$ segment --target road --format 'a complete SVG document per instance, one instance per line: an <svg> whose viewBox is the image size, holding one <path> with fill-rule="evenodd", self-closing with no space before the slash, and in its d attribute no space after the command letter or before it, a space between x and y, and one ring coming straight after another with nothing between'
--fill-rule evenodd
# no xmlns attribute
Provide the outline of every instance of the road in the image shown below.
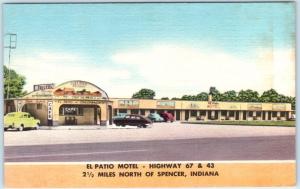
<svg viewBox="0 0 300 189"><path fill-rule="evenodd" d="M180 161L215 160L295 160L295 135L288 135L286 136L269 136L245 137L205 138L183 139L161 140L139 141L108 142L94 143L63 144L14 146L5 146L4 151L5 162L63 162L86 161Z"/></svg>

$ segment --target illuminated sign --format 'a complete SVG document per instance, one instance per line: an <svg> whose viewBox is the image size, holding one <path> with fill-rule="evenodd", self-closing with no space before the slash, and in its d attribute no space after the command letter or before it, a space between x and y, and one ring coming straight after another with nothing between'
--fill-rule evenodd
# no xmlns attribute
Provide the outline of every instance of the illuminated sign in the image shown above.
<svg viewBox="0 0 300 189"><path fill-rule="evenodd" d="M258 103L249 103L248 106L248 110L262 110L262 104Z"/></svg>
<svg viewBox="0 0 300 189"><path fill-rule="evenodd" d="M48 101L48 120L52 120L52 114L53 110L52 112L53 108L53 102L52 101Z"/></svg>
<svg viewBox="0 0 300 189"><path fill-rule="evenodd" d="M139 106L139 101L137 100L120 100L118 101L119 107L134 108L138 108Z"/></svg>
<svg viewBox="0 0 300 189"><path fill-rule="evenodd" d="M74 88L83 88L87 86L87 82L81 81L72 81L71 83Z"/></svg>
<svg viewBox="0 0 300 189"><path fill-rule="evenodd" d="M281 111L285 111L286 109L286 105L284 104L273 104L272 106L272 110Z"/></svg>
<svg viewBox="0 0 300 189"><path fill-rule="evenodd" d="M209 101L207 107L208 108L219 108L219 103L211 101Z"/></svg>
<svg viewBox="0 0 300 189"><path fill-rule="evenodd" d="M175 101L157 101L157 108L175 108Z"/></svg>
<svg viewBox="0 0 300 189"><path fill-rule="evenodd" d="M196 103L190 103L190 108L195 109L197 109L201 107Z"/></svg>
<svg viewBox="0 0 300 189"><path fill-rule="evenodd" d="M54 87L54 83L50 83L52 84L42 84L34 85L33 89L34 87L34 91L44 90L49 89L53 89Z"/></svg>

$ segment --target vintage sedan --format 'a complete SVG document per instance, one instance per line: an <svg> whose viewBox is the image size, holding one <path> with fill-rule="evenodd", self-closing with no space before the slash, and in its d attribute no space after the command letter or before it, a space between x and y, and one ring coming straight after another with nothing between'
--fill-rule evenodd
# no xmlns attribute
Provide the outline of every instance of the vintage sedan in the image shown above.
<svg viewBox="0 0 300 189"><path fill-rule="evenodd" d="M151 121L156 122L164 122L164 118L162 118L159 114L155 113L151 113L147 116Z"/></svg>
<svg viewBox="0 0 300 189"><path fill-rule="evenodd" d="M13 112L6 114L4 117L4 131L6 131L9 129L17 129L18 131L22 131L28 129L38 129L38 128L40 124L40 120L36 119L26 112Z"/></svg>
<svg viewBox="0 0 300 189"><path fill-rule="evenodd" d="M115 119L125 118L124 117L129 114L126 113L118 113L117 115L113 117L113 121Z"/></svg>
<svg viewBox="0 0 300 189"><path fill-rule="evenodd" d="M128 125L132 126L136 126L140 128L145 128L150 124L152 124L152 121L149 119L143 116L135 114L131 114L127 115L123 118L115 118L113 121L116 126L124 126Z"/></svg>
<svg viewBox="0 0 300 189"><path fill-rule="evenodd" d="M166 122L174 122L175 120L174 116L170 113L166 112L162 113L160 115L164 120Z"/></svg>

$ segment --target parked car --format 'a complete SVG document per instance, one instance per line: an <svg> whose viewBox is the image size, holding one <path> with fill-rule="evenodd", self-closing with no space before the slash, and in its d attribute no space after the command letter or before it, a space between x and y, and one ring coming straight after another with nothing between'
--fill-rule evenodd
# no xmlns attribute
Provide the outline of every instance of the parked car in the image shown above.
<svg viewBox="0 0 300 189"><path fill-rule="evenodd" d="M296 120L296 114L292 114L290 118L287 120L294 121Z"/></svg>
<svg viewBox="0 0 300 189"><path fill-rule="evenodd" d="M154 122L163 122L164 121L164 117L163 119L159 114L155 113L150 113L148 116L149 119Z"/></svg>
<svg viewBox="0 0 300 189"><path fill-rule="evenodd" d="M125 113L118 113L117 115L113 117L113 121L114 119L123 118L127 115L129 114Z"/></svg>
<svg viewBox="0 0 300 189"><path fill-rule="evenodd" d="M140 115L134 114L129 114L122 118L117 118L113 120L114 124L118 126L126 126L124 125L138 126L140 128L145 128L150 124L152 124L152 121L150 119Z"/></svg>
<svg viewBox="0 0 300 189"><path fill-rule="evenodd" d="M17 129L18 131L22 131L28 129L38 129L38 128L40 124L40 120L36 119L26 112L13 112L6 114L4 117L4 129L5 131L9 129Z"/></svg>
<svg viewBox="0 0 300 189"><path fill-rule="evenodd" d="M174 117L171 113L165 112L163 113L160 114L160 115L164 120L166 122L171 122L175 121Z"/></svg>

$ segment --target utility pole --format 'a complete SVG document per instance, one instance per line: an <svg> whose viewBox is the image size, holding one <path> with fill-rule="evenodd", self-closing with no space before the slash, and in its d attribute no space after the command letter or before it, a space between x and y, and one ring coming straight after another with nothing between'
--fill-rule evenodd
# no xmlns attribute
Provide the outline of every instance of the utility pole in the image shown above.
<svg viewBox="0 0 300 189"><path fill-rule="evenodd" d="M12 49L16 49L17 43L17 34L12 33L8 33L6 34L5 35L5 36L9 36L9 46L4 46L4 48L8 48L9 50L8 68L8 82L7 95L7 99L9 99L10 89L10 65L11 55L11 51Z"/></svg>

